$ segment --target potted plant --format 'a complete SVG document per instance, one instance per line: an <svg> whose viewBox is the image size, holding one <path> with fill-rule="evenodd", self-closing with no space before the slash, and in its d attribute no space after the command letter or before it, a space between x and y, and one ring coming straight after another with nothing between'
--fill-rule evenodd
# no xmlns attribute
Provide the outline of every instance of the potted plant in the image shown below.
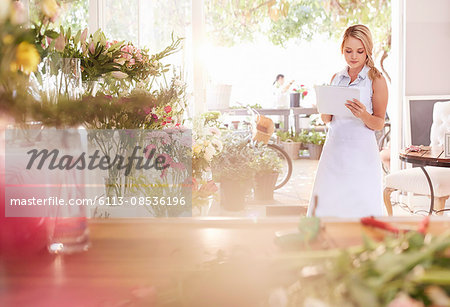
<svg viewBox="0 0 450 307"><path fill-rule="evenodd" d="M254 170L249 166L254 157L254 151L247 139L240 135L229 133L224 135L223 140L223 148L220 154L213 157L212 164L212 170L213 180L220 183L220 204L225 210L238 211L243 210L245 205L245 197L247 192L251 186L254 174Z"/></svg>
<svg viewBox="0 0 450 307"><path fill-rule="evenodd" d="M301 147L302 141L301 134L297 133L292 130L290 132L286 131L277 131L277 136L279 140L280 140L284 150L288 153L289 157L293 160L295 160L299 158L299 151Z"/></svg>
<svg viewBox="0 0 450 307"><path fill-rule="evenodd" d="M309 155L310 153L310 159L318 160L320 157L326 138L326 134L323 132L317 132L313 129L308 135L306 141L308 145Z"/></svg>
<svg viewBox="0 0 450 307"><path fill-rule="evenodd" d="M293 89L291 94L290 95L290 107L300 107L300 100L304 98L308 93L308 92L305 86L304 85L300 85L300 86Z"/></svg>
<svg viewBox="0 0 450 307"><path fill-rule="evenodd" d="M255 200L273 200L273 194L276 183L278 177L282 167L281 160L278 156L276 152L272 150L268 147L263 145L258 145L255 149L255 158L251 161L250 166L254 170L255 174L254 185L254 194Z"/></svg>

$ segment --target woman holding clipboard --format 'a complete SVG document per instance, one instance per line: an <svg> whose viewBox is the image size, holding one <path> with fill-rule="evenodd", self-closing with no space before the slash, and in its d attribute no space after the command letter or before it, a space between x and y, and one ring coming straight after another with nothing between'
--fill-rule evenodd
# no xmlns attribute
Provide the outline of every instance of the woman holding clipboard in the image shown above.
<svg viewBox="0 0 450 307"><path fill-rule="evenodd" d="M331 81L331 86L357 87L360 92L360 99L347 100L345 105L351 112L353 116L349 117L327 114L321 114L322 120L330 126L317 171L307 215L343 217L381 216L383 212L382 187L382 168L374 131L383 129L388 97L387 83L381 73L375 68L372 56L373 43L370 31L365 25L355 25L350 27L345 31L341 46L341 50L348 65L345 69L335 74Z"/></svg>

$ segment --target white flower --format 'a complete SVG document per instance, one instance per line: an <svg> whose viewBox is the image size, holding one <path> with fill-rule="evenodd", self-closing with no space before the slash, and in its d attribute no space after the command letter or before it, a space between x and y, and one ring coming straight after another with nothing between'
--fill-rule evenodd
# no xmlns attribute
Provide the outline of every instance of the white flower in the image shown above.
<svg viewBox="0 0 450 307"><path fill-rule="evenodd" d="M216 152L215 148L211 145L207 145L209 146L205 147L205 155L204 153L205 158L207 161L211 161L213 157L216 153Z"/></svg>
<svg viewBox="0 0 450 307"><path fill-rule="evenodd" d="M223 147L223 145L221 141L219 139L215 138L213 139L211 140L213 141L211 141L214 146L216 146L216 147L219 152L222 151Z"/></svg>
<svg viewBox="0 0 450 307"><path fill-rule="evenodd" d="M124 65L126 61L126 59L124 58L118 58L114 59L114 62L120 65Z"/></svg>
<svg viewBox="0 0 450 307"><path fill-rule="evenodd" d="M11 1L9 0L0 0L0 22L2 22L6 19L9 14L10 10L9 11Z"/></svg>
<svg viewBox="0 0 450 307"><path fill-rule="evenodd" d="M277 289L271 291L269 298L269 306L272 307L283 307L288 305L288 297L285 289L281 288L277 288Z"/></svg>
<svg viewBox="0 0 450 307"><path fill-rule="evenodd" d="M214 135L220 135L220 130L216 127L210 127L209 130L209 134Z"/></svg>
<svg viewBox="0 0 450 307"><path fill-rule="evenodd" d="M117 78L118 79L124 79L128 77L128 74L125 73L120 71L115 71L111 73L113 77Z"/></svg>

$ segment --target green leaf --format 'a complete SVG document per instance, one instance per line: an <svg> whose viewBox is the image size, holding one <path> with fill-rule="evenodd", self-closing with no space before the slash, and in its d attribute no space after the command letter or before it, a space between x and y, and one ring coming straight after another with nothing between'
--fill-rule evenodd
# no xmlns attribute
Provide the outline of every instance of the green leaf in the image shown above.
<svg viewBox="0 0 450 307"><path fill-rule="evenodd" d="M300 233L304 234L306 240L308 241L312 240L316 238L320 231L320 219L317 217L301 217L299 223L298 228L300 232Z"/></svg>
<svg viewBox="0 0 450 307"><path fill-rule="evenodd" d="M59 33L53 30L46 30L44 34L46 36L50 38L55 39L59 36Z"/></svg>

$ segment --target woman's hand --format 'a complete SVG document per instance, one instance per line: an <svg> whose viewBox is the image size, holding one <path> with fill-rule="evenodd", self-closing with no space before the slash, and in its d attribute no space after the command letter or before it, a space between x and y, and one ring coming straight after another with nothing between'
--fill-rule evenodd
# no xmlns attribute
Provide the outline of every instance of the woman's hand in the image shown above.
<svg viewBox="0 0 450 307"><path fill-rule="evenodd" d="M321 118L322 121L326 124L332 121L332 116L334 115L326 114L320 114Z"/></svg>
<svg viewBox="0 0 450 307"><path fill-rule="evenodd" d="M346 107L352 112L354 116L361 119L368 114L365 105L358 100L356 99L352 99L354 100L347 100Z"/></svg>

